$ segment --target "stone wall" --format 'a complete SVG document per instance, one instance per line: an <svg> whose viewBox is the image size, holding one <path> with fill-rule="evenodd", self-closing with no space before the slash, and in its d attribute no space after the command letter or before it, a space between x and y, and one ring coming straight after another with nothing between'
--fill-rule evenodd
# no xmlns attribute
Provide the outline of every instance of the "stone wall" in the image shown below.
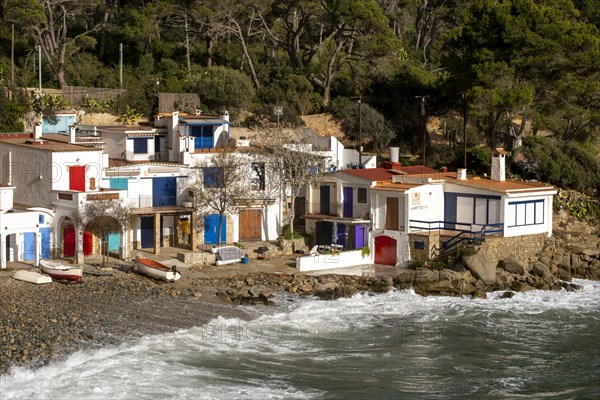
<svg viewBox="0 0 600 400"><path fill-rule="evenodd" d="M536 260L536 256L544 247L547 237L543 232L542 234L529 235L513 237L487 237L481 244L478 251L485 259L491 262L498 262L511 256L521 262L526 263Z"/></svg>
<svg viewBox="0 0 600 400"><path fill-rule="evenodd" d="M432 231L426 234L417 234L415 233L409 234L409 243L411 258L412 261L427 261L436 257L439 253L441 244L440 243L440 233ZM415 242L419 242L423 243L423 249L415 248Z"/></svg>

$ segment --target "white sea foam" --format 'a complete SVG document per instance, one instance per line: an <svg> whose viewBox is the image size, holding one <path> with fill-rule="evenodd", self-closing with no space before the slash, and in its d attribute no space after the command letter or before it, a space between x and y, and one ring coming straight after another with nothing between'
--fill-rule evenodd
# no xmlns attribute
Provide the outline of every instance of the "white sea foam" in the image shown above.
<svg viewBox="0 0 600 400"><path fill-rule="evenodd" d="M329 301L306 299L283 303L275 313L259 316L251 321L217 318L202 326L167 334L146 337L117 347L79 352L65 359L35 370L19 368L0 378L1 399L146 399L179 398L184 399L217 398L310 398L322 396L326 391L301 380L294 379L296 375L319 377L325 365L339 365L341 378L344 382L344 373L355 374L354 370L377 360L391 363L398 354L390 351L390 346L404 344L403 353L415 355L410 361L434 371L438 362L451 362L453 355L444 352L448 345L439 340L445 334L487 336L502 347L517 346L517 350L505 355L506 359L517 364L525 359L535 364L535 357L519 353L519 329L524 329L513 322L530 316L558 311L596 311L600 309L600 282L574 280L584 288L576 292L556 292L534 291L518 293L511 299L500 298L502 293L493 293L485 300L462 297L422 297L408 290L376 295L361 293L352 297ZM495 391L516 394L528 380L502 376L495 381ZM415 392L427 381L426 374L402 378L402 384ZM456 321L469 317L477 324L475 332L452 331ZM457 365L448 369L461 376L482 370L485 364L480 365ZM500 331L505 324L512 329L509 336Z"/></svg>

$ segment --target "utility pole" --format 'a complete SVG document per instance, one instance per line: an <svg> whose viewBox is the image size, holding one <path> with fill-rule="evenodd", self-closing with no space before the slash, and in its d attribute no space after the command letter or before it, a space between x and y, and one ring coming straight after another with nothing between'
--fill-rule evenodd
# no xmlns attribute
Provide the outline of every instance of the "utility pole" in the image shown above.
<svg viewBox="0 0 600 400"><path fill-rule="evenodd" d="M14 24L12 24L11 46L11 83L14 84L14 65L15 67L14 60Z"/></svg>
<svg viewBox="0 0 600 400"><path fill-rule="evenodd" d="M362 101L362 96L358 96L358 104L359 124L359 169L362 169L362 111L361 107Z"/></svg>
<svg viewBox="0 0 600 400"><path fill-rule="evenodd" d="M120 88L122 88L123 84L123 43L120 43L119 47L120 55Z"/></svg>
<svg viewBox="0 0 600 400"><path fill-rule="evenodd" d="M467 96L466 92L462 92L463 104L463 158L464 158L463 162L463 166L466 170L467 166L467 136L466 132L467 120Z"/></svg>
<svg viewBox="0 0 600 400"><path fill-rule="evenodd" d="M427 128L426 107L425 109L426 102L426 98L430 96L415 96L415 98L420 99L421 105L421 115L423 120L422 123L422 164L425 165L426 161L426 134Z"/></svg>
<svg viewBox="0 0 600 400"><path fill-rule="evenodd" d="M36 46L36 47L38 51L38 73L39 87L39 91L40 97L42 94L42 81L41 62L41 45Z"/></svg>

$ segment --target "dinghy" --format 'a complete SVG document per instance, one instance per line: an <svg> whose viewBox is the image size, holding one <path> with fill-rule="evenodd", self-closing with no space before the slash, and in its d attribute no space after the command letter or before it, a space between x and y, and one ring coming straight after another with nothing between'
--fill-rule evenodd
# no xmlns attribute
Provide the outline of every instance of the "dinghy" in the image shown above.
<svg viewBox="0 0 600 400"><path fill-rule="evenodd" d="M69 265L61 264L47 260L40 260L40 268L42 272L48 275L56 280L65 280L78 283L83 281L83 267L79 266L73 266Z"/></svg>
<svg viewBox="0 0 600 400"><path fill-rule="evenodd" d="M181 274L177 270L175 266L169 267L157 261L139 256L136 256L135 262L137 269L141 272L153 278L158 279L169 281L175 281L181 278Z"/></svg>
<svg viewBox="0 0 600 400"><path fill-rule="evenodd" d="M44 275L33 271L17 270L13 276L13 278L19 280L36 284L51 283L52 279L50 276Z"/></svg>
<svg viewBox="0 0 600 400"><path fill-rule="evenodd" d="M216 263L217 266L225 265L235 263L240 263L245 254L241 249L235 246L222 246L217 248Z"/></svg>

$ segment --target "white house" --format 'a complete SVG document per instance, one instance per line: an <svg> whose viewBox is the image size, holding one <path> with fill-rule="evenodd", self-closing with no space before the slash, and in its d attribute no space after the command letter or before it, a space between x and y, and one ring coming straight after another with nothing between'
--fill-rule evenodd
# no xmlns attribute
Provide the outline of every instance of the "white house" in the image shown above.
<svg viewBox="0 0 600 400"><path fill-rule="evenodd" d="M37 125L33 136L26 134L15 137L0 139L0 163L3 167L0 176L0 180L6 182L14 188L14 202L20 209L37 210L45 216L38 215L38 225L52 228L52 235L45 231L41 239L41 245L44 250L41 254L42 258L51 257L50 249L54 249L54 255L81 258L84 253L91 254L97 242L88 231L77 226L75 219L77 213L87 201L96 200L121 199L121 192L104 190L99 184L107 157L103 156L102 148L78 143L73 130L69 136L61 135L41 135L41 126ZM126 236L119 235L117 248L126 248L124 241ZM82 241L83 249L79 248Z"/></svg>
<svg viewBox="0 0 600 400"><path fill-rule="evenodd" d="M373 229L371 235L373 242L376 263L398 265L410 260L428 260L442 255L464 241L480 241L490 236L503 237L527 236L539 234L547 236L552 235L552 215L553 197L557 192L556 188L544 184L505 180L504 153L500 152L493 155L491 178L467 175L465 170L415 175L395 175L391 181L378 182L372 189Z"/></svg>
<svg viewBox="0 0 600 400"><path fill-rule="evenodd" d="M333 241L343 245L345 249L359 249L368 245L374 207L371 198L371 190L379 181L390 181L395 176L401 174L421 174L435 172L435 170L422 166L402 166L397 163L385 162L383 168L359 169L347 169L325 174L315 183L306 189L306 211L304 216L306 232L315 236L316 244L329 244ZM336 232L336 237L331 236Z"/></svg>
<svg viewBox="0 0 600 400"><path fill-rule="evenodd" d="M51 254L51 226L53 218L53 211L42 208L26 208L14 203L13 198L15 187L0 183L0 268L5 269L7 261L32 261L38 266L40 258L49 258Z"/></svg>

